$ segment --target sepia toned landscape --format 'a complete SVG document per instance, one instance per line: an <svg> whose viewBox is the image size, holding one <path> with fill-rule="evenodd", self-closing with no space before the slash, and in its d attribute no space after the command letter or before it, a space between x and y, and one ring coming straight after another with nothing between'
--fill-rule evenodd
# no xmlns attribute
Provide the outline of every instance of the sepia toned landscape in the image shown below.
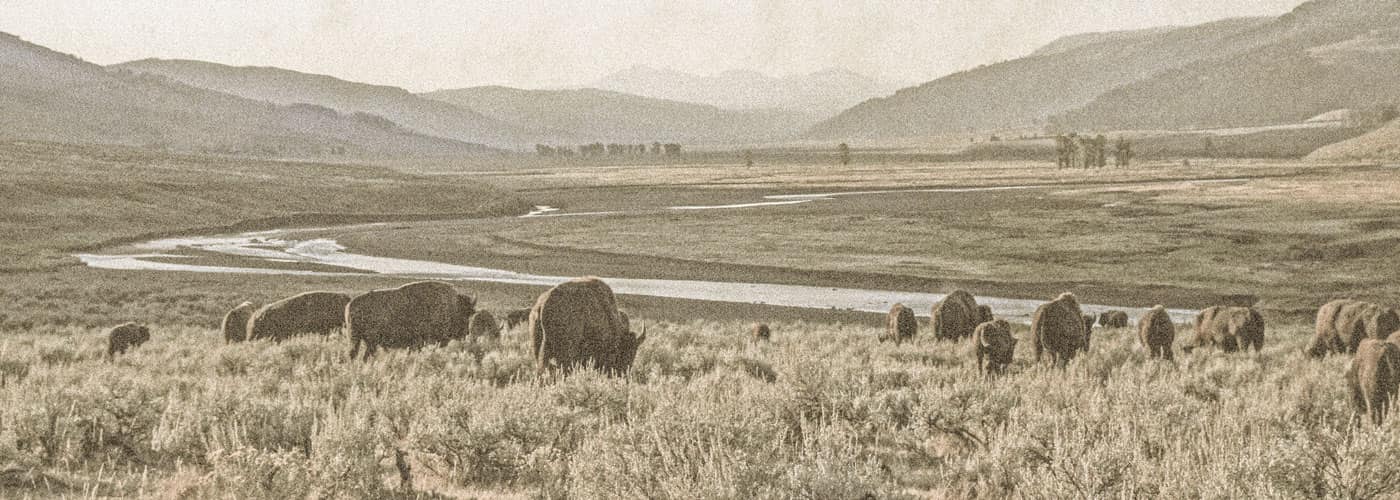
<svg viewBox="0 0 1400 500"><path fill-rule="evenodd" d="M1400 5L1378 0L1240 1L1164 10L1115 1L1117 25L1094 16L1095 30L1067 19L1104 8L1066 0L1051 7L1002 2L984 7L1005 19L1040 18L1017 32L952 7L717 5L647 6L606 15L585 4L520 10L514 51L494 47L502 7L485 3L437 13L375 14L374 7L248 5L246 14L92 6L19 5L0 25L0 403L0 498L1400 498L1400 422L1389 409L1400 388L1400 145ZM892 50L868 33L935 31L905 17L970 23L966 36L938 35L949 48L987 45L985 54L912 53L891 69ZM698 36L693 16L722 11L706 20L758 49L735 60L708 54L741 42ZM442 52L477 47L468 65L405 71L435 41ZM188 15L188 28L130 33L97 28L93 19L154 22ZM303 45L202 56L242 37ZM333 40L362 30L331 59L303 35ZM614 17L671 33L642 36L601 20ZM263 32L232 36L214 25L264 22ZM80 38L44 27L58 22L93 30ZM749 24L798 33L776 38L749 33ZM837 29L809 9L855 18ZM549 58L573 45L597 58ZM826 26L829 41L803 38Z"/></svg>

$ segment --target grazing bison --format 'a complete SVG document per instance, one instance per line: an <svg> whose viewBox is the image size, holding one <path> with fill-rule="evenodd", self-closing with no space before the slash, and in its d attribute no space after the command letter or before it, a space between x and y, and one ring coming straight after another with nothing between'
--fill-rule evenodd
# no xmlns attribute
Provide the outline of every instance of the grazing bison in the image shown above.
<svg viewBox="0 0 1400 500"><path fill-rule="evenodd" d="M1163 306L1157 305L1145 313L1138 321L1138 332L1140 341L1144 347L1148 349L1150 357L1172 360L1173 356L1172 346L1174 342L1176 333L1174 324Z"/></svg>
<svg viewBox="0 0 1400 500"><path fill-rule="evenodd" d="M933 306L930 327L936 339L943 340L955 340L970 337L975 329L981 322L982 314L974 297L968 292L961 290L957 290L947 295L943 300ZM986 311L990 314L990 308Z"/></svg>
<svg viewBox="0 0 1400 500"><path fill-rule="evenodd" d="M911 339L916 335L918 326L913 310L898 302L892 306L888 314L887 328L884 334L879 337L879 341L893 341L898 344Z"/></svg>
<svg viewBox="0 0 1400 500"><path fill-rule="evenodd" d="M758 342L765 342L771 340L771 330L768 324L762 323L755 323L751 330L751 340Z"/></svg>
<svg viewBox="0 0 1400 500"><path fill-rule="evenodd" d="M498 338L501 332L501 328L493 315L484 309L476 312L469 318L468 334L474 337L491 338Z"/></svg>
<svg viewBox="0 0 1400 500"><path fill-rule="evenodd" d="M591 364L609 375L623 375L629 370L639 346L645 339L645 331L640 335L635 335L622 324L614 295L610 287L597 278L583 278L560 284L540 295L531 311L529 328L538 372L542 374L548 371L557 370L567 373L578 366Z"/></svg>
<svg viewBox="0 0 1400 500"><path fill-rule="evenodd" d="M528 321L531 309L526 308L524 309L518 309L508 312L506 316L506 322L507 328L513 328L517 325L526 323Z"/></svg>
<svg viewBox="0 0 1400 500"><path fill-rule="evenodd" d="M1048 351L1051 359L1057 366L1064 366L1080 351L1087 350L1088 337L1082 312L1075 296L1071 293L1065 292L1051 302L1039 306L1034 313L1032 320L1032 338L1036 361L1040 361L1044 352Z"/></svg>
<svg viewBox="0 0 1400 500"><path fill-rule="evenodd" d="M1129 317L1127 313L1119 310L1110 310L1100 314L1098 318L1098 324L1103 327L1108 328L1124 328L1128 327L1129 321Z"/></svg>
<svg viewBox="0 0 1400 500"><path fill-rule="evenodd" d="M973 337L979 370L985 373L1003 373L1007 365L1011 363L1017 341L1012 335L1008 321L998 319L982 323L975 329Z"/></svg>
<svg viewBox="0 0 1400 500"><path fill-rule="evenodd" d="M1190 354L1195 348L1207 345L1216 345L1226 352L1233 352L1251 347L1257 352L1262 349L1265 330L1265 323L1261 315L1252 308L1225 306L1213 306L1202 311L1195 316L1194 338L1182 346L1183 352Z"/></svg>
<svg viewBox="0 0 1400 500"><path fill-rule="evenodd" d="M270 339L278 342L300 334L327 334L344 327L344 313L346 305L350 300L348 295L341 293L316 291L299 294L264 306L253 313L248 321L246 340Z"/></svg>
<svg viewBox="0 0 1400 500"><path fill-rule="evenodd" d="M243 302L229 311L224 318L221 327L226 343L241 342L246 340L248 329L248 324L253 314L258 308L250 302Z"/></svg>
<svg viewBox="0 0 1400 500"><path fill-rule="evenodd" d="M355 359L359 354L361 344L365 345L364 358L372 357L379 348L420 348L429 344L444 346L451 340L464 338L469 332L470 319L475 311L475 300L469 296L459 294L451 284L434 281L424 281L406 284L397 288L374 290L356 297L344 308L344 320L352 345L350 358Z"/></svg>
<svg viewBox="0 0 1400 500"><path fill-rule="evenodd" d="M123 354L129 349L137 347L148 341L150 337L150 333L147 327L132 322L128 322L109 329L108 335L109 344L107 353L109 358L113 358L116 354Z"/></svg>
<svg viewBox="0 0 1400 500"><path fill-rule="evenodd" d="M1367 338L1360 342L1355 355L1348 366L1345 374L1351 397L1351 403L1354 413L1354 420L1358 420L1363 413L1376 425L1382 424L1400 383L1400 348L1391 342Z"/></svg>
<svg viewBox="0 0 1400 500"><path fill-rule="evenodd" d="M1330 353L1348 353L1355 352L1361 340L1366 338L1383 339L1393 332L1400 329L1400 315L1393 309L1383 307L1372 303L1346 299L1332 301L1321 307L1316 316L1315 335L1305 351L1311 356L1320 357Z"/></svg>

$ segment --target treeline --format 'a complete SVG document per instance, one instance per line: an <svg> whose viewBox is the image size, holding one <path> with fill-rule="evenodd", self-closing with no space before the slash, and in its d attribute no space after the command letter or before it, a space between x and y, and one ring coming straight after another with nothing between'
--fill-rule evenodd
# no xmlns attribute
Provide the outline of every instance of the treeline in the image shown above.
<svg viewBox="0 0 1400 500"><path fill-rule="evenodd" d="M681 144L671 143L664 144L654 141L650 146L643 144L610 144L596 143L573 146L555 146L540 144L536 144L535 149L540 157L561 157L626 156L660 155L673 156L679 156L682 152Z"/></svg>

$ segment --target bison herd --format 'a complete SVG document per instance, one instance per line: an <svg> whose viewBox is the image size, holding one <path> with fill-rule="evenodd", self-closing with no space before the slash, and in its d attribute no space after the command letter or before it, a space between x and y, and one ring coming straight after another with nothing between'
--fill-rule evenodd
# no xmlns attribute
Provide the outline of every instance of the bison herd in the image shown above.
<svg viewBox="0 0 1400 500"><path fill-rule="evenodd" d="M379 349L414 349L468 337L497 338L504 329L526 322L537 373L567 373L579 367L591 367L613 376L627 373L647 332L633 333L627 315L619 310L612 289L598 278L581 278L557 285L541 294L531 308L508 311L502 323L488 311L477 311L475 300L446 283L434 281L417 282L390 289L373 290L357 296L331 292L307 292L261 306L246 301L229 310L222 321L222 333L227 343L260 340L280 341L296 336L344 331L351 344L351 360L372 358ZM1336 353L1353 355L1345 374L1355 413L1381 423L1400 388L1400 312L1370 302L1342 299L1324 304L1317 312L1315 334L1303 352L1314 358ZM978 370L990 374L1003 373L1012 360L1017 342L1007 320L994 318L990 306L978 304L974 295L958 289L933 306L929 328L940 342L972 338ZM1064 293L1034 310L1029 332L1035 360L1063 366L1089 347L1094 324L1108 328L1128 328L1130 319L1123 311L1106 311L1096 316L1085 314L1073 293ZM1180 347L1187 354L1200 347L1213 346L1225 352L1262 349L1266 325L1262 314L1250 307L1214 306L1197 313L1190 336ZM1162 305L1147 310L1137 321L1138 341L1152 358L1172 360L1177 327ZM887 326L877 339L901 344L914 338L920 328L912 309L897 303L889 310ZM114 357L149 340L151 332L143 325L125 323L109 330L108 357ZM770 342L773 332L767 324L756 323L749 333L753 342Z"/></svg>

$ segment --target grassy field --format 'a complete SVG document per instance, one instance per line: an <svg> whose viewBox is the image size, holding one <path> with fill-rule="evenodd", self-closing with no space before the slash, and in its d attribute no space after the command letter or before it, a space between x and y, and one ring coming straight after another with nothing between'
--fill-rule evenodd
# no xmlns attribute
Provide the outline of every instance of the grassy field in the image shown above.
<svg viewBox="0 0 1400 500"><path fill-rule="evenodd" d="M376 168L207 159L48 145L0 144L5 244L0 295L0 497L304 498L308 497L601 498L1370 497L1400 495L1393 462L1400 446L1395 420L1378 429L1349 427L1342 358L1305 359L1309 309L1342 294L1398 303L1400 171L1372 166L1322 166L1293 162L1145 163L1132 170L1057 171L1043 163L934 163L611 166L538 166L516 171L422 176ZM323 277L108 271L73 266L71 251L150 235L396 219L394 224L322 231L355 251L549 274L730 280L935 291L964 287L978 294L1048 299L1068 288L1090 302L1201 307L1239 295L1258 296L1270 322L1264 352L1228 355L1205 349L1171 363L1148 360L1130 331L1098 330L1090 353L1060 371L1032 363L1025 326L1011 373L996 379L976 374L970 344L936 343L926 335L902 347L875 342L883 318L872 314L621 296L621 305L649 334L626 381L584 373L544 386L534 381L527 340L517 328L498 341L472 340L418 353L391 352L369 363L347 363L348 341L339 337L226 346L215 331L225 310L244 300L264 302L307 290L365 291L405 281L381 276ZM1026 190L850 196L777 207L690 212L665 207L757 202L772 194L1026 184L1049 186ZM527 306L542 288L502 284L460 283L493 313ZM125 321L150 323L154 340L116 361L106 361L103 328ZM567 212L623 211L604 217L509 218L529 204L555 205ZM774 325L772 344L750 345L745 334L754 320ZM412 467L412 492L399 483L397 451ZM454 214L482 215L470 220L408 221Z"/></svg>

